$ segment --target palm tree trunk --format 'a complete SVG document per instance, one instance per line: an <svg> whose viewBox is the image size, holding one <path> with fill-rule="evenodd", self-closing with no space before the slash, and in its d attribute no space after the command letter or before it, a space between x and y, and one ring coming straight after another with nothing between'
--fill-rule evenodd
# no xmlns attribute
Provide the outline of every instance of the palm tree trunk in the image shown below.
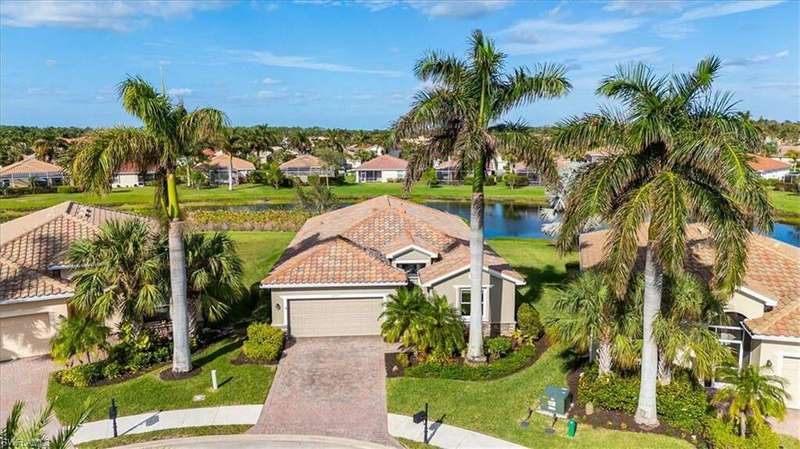
<svg viewBox="0 0 800 449"><path fill-rule="evenodd" d="M173 373L184 373L190 371L192 367L189 340L189 320L187 308L186 286L187 284L185 254L182 230L182 222L175 220L169 222L169 234L168 238L171 288L171 316L173 336Z"/></svg>
<svg viewBox="0 0 800 449"><path fill-rule="evenodd" d="M233 180L232 176L233 170L233 157L231 153L229 158L228 175L228 187L229 191L233 191Z"/></svg>
<svg viewBox="0 0 800 449"><path fill-rule="evenodd" d="M611 343L608 341L600 341L598 344L598 348L597 352L598 356L598 366L599 376L602 377L611 373L612 367L612 360Z"/></svg>
<svg viewBox="0 0 800 449"><path fill-rule="evenodd" d="M739 414L740 433L740 437L745 438L746 438L746 415L744 411L741 411Z"/></svg>
<svg viewBox="0 0 800 449"><path fill-rule="evenodd" d="M672 375L672 364L670 360L659 350L658 369L658 382L662 385L668 385L671 383Z"/></svg>
<svg viewBox="0 0 800 449"><path fill-rule="evenodd" d="M187 182L187 187L191 187L191 175L190 164L191 163L187 162L186 170Z"/></svg>
<svg viewBox="0 0 800 449"><path fill-rule="evenodd" d="M475 162L474 172L470 219L470 269L469 273L470 279L470 314L469 337L467 359L474 363L482 363L486 361L483 348L483 306L482 302L483 292L482 286L484 249L484 205L483 178L485 163L485 154Z"/></svg>
<svg viewBox="0 0 800 449"><path fill-rule="evenodd" d="M645 271L645 281L643 315L643 342L641 364L641 375L640 390L637 410L635 416L636 423L645 426L654 427L659 425L657 414L656 391L658 368L658 349L653 333L653 325L655 318L661 307L662 283L663 274L660 267L654 257L652 246L648 245L646 254Z"/></svg>

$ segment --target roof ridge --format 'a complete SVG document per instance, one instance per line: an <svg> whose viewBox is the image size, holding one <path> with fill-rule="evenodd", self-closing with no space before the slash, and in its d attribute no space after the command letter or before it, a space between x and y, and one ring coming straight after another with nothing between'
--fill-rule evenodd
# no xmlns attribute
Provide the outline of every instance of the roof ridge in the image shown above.
<svg viewBox="0 0 800 449"><path fill-rule="evenodd" d="M71 201L66 201L65 203L68 203L65 209L61 212L47 219L36 226L18 235L1 245L0 246L0 252L7 246L36 231L57 219L62 217L66 215L69 208L75 202ZM60 203L52 207L64 205L64 203Z"/></svg>

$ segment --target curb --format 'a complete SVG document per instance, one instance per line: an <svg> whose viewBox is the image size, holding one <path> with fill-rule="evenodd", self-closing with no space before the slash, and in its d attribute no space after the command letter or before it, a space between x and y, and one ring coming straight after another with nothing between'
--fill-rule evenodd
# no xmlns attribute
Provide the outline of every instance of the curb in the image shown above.
<svg viewBox="0 0 800 449"><path fill-rule="evenodd" d="M331 449L395 449L385 445L342 438L311 435L266 435L240 434L238 435L212 436L195 437L171 439L140 443L122 446L118 446L119 449L143 449L168 448L189 448L199 444L222 444L227 443L231 447L237 443L255 443L259 445L269 443L288 443L297 448L308 448L323 447ZM267 449L270 445L260 446Z"/></svg>

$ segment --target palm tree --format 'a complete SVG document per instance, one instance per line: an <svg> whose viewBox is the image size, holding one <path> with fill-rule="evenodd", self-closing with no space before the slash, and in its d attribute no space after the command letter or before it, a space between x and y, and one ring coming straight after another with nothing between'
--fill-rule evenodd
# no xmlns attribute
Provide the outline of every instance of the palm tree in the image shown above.
<svg viewBox="0 0 800 449"><path fill-rule="evenodd" d="M619 66L616 74L602 80L597 94L622 102L623 111L602 110L598 113L572 118L560 123L554 142L556 147L575 153L593 148L607 148L612 152L608 157L589 165L578 173L567 202L557 245L564 251L576 247L578 235L587 222L600 216L610 227L605 261L611 284L618 293L624 292L639 255L640 238L647 238L644 265L643 343L641 361L641 382L636 422L648 426L657 425L656 394L658 348L653 332L653 324L660 310L663 273L675 274L684 268L686 228L690 220L700 221L710 229L710 239L716 250L713 281L715 294L727 299L744 275L748 238L752 226L768 231L772 227L771 206L757 175L747 164L747 152L757 148L759 140L753 124L736 111L730 94L713 94L710 88L722 63L714 57L700 61L692 73L658 77L646 65Z"/></svg>
<svg viewBox="0 0 800 449"><path fill-rule="evenodd" d="M400 288L391 294L384 310L381 314L381 333L386 340L391 343L400 342L405 348L415 346L424 331L424 318L430 304L420 288Z"/></svg>
<svg viewBox="0 0 800 449"><path fill-rule="evenodd" d="M631 364L626 362L631 359L631 336L632 330L638 322L635 311L636 304L628 301L629 298L619 298L601 273L593 272L585 272L569 285L565 291L558 296L553 306L555 313L545 321L549 334L558 341L567 343L580 352L591 351L591 346L597 341L598 370L601 377L611 373L613 363L617 361L625 367Z"/></svg>
<svg viewBox="0 0 800 449"><path fill-rule="evenodd" d="M61 137L53 136L45 136L37 139L33 142L33 149L37 159L48 162L53 162L64 148L66 145L64 141Z"/></svg>
<svg viewBox="0 0 800 449"><path fill-rule="evenodd" d="M118 90L124 109L141 120L144 128L118 128L93 132L81 147L75 161L78 184L100 193L107 192L115 171L125 162L134 162L140 167L158 166L155 203L156 211L168 220L168 233L171 301L171 317L174 348L173 371L179 373L191 371L186 294L186 269L181 214L178 197L176 174L179 159L187 155L200 142L214 140L226 126L227 118L223 112L210 108L201 108L190 112L186 110L182 103L174 104L164 90L160 93L142 78L130 77L119 84Z"/></svg>
<svg viewBox="0 0 800 449"><path fill-rule="evenodd" d="M265 181L269 184L275 189L279 189L283 183L285 179L285 177L282 172L278 163L274 161L269 163L266 167L261 170L264 177Z"/></svg>
<svg viewBox="0 0 800 449"><path fill-rule="evenodd" d="M338 205L338 200L332 191L329 186L322 184L317 176L310 176L308 179L309 187L306 191L298 181L295 185L295 193L297 202L302 208L315 214L320 214L334 208Z"/></svg>
<svg viewBox="0 0 800 449"><path fill-rule="evenodd" d="M666 385L671 383L673 366L691 366L695 375L700 378L711 378L716 367L722 366L731 360L731 351L721 344L716 334L708 328L708 324L723 324L728 321L724 309L725 301L713 295L701 281L687 273L677 273L665 278L661 309L654 324L654 337L658 346L658 379L660 384Z"/></svg>
<svg viewBox="0 0 800 449"><path fill-rule="evenodd" d="M234 157L239 157L249 152L249 148L244 146L242 138L234 133L230 128L216 140L215 144L217 148L228 155L229 162L228 165L228 190L233 191L233 161Z"/></svg>
<svg viewBox="0 0 800 449"><path fill-rule="evenodd" d="M301 129L291 134L288 139L288 143L290 147L294 149L298 152L302 154L310 152L312 145L311 141L308 135Z"/></svg>
<svg viewBox="0 0 800 449"><path fill-rule="evenodd" d="M415 344L424 353L432 352L439 357L448 358L464 349L464 326L460 314L449 302L446 297L434 293L427 303L427 310L423 318L423 331L420 335L420 340Z"/></svg>
<svg viewBox="0 0 800 449"><path fill-rule="evenodd" d="M190 301L191 316L201 320L216 321L226 316L230 310L231 304L243 298L245 289L241 282L243 267L241 259L237 254L234 242L227 233L213 232L215 233L191 233L185 237L186 261L188 276L188 294Z"/></svg>
<svg viewBox="0 0 800 449"><path fill-rule="evenodd" d="M34 448L65 449L72 447L70 441L80 427L88 418L90 410L85 410L76 421L60 429L56 435L48 436L45 429L52 419L52 405L48 405L40 414L29 422L26 426L22 428L22 417L25 406L24 402L18 401L13 406L4 426L0 431L0 441L4 447L13 448Z"/></svg>
<svg viewBox="0 0 800 449"><path fill-rule="evenodd" d="M78 240L71 245L67 254L67 260L71 265L82 267L73 278L75 292L69 303L85 315L102 322L119 315L125 321L140 325L145 317L155 315L166 303L168 295L164 285L166 254L164 241L155 234L144 220L132 220L110 221L102 225L98 233L92 238Z"/></svg>
<svg viewBox="0 0 800 449"><path fill-rule="evenodd" d="M755 425L763 425L766 417L771 416L782 420L786 413L785 400L790 397L785 390L786 380L778 376L763 374L758 366L751 365L738 370L734 368L727 368L722 370L718 380L728 385L717 392L714 399L716 403L724 405L727 409L728 418L738 422L741 437L747 437L747 420L749 416Z"/></svg>
<svg viewBox="0 0 800 449"><path fill-rule="evenodd" d="M558 182L557 170L551 152L516 126L509 126L506 132L493 135L488 131L491 124L516 107L528 104L538 99L557 97L565 94L571 87L564 75L565 68L554 65L543 65L533 75L525 68L517 68L510 75L503 72L506 55L496 49L492 41L478 29L472 33L466 60L431 52L417 62L414 73L421 81L432 81L434 86L423 90L417 94L411 109L395 123L394 127L397 140L421 135L431 138L427 150L414 152L410 165L408 186L438 159L456 158L463 167L469 167L473 172L472 200L470 222L470 266L471 292L473 299L482 297L484 205L484 182L488 162L496 151L505 149L519 153L530 166L540 169L545 179L554 183ZM484 361L482 334L482 307L480 301L471 308L468 357L471 361Z"/></svg>
<svg viewBox="0 0 800 449"><path fill-rule="evenodd" d="M51 355L56 361L69 362L74 357L80 354L84 354L87 362L91 363L91 354L99 349L105 349L107 346L110 329L99 321L85 314L76 314L65 319L60 322L55 336L51 340Z"/></svg>

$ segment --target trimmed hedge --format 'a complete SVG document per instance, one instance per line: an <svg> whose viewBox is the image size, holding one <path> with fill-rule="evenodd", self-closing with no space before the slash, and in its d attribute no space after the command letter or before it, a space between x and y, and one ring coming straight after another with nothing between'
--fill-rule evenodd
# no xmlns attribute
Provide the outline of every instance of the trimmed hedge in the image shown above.
<svg viewBox="0 0 800 449"><path fill-rule="evenodd" d="M524 337L529 338L536 339L540 338L544 331L544 328L541 322L539 313L533 306L527 303L523 303L519 308L517 312L517 327Z"/></svg>
<svg viewBox="0 0 800 449"><path fill-rule="evenodd" d="M730 422L715 418L709 418L706 424L706 439L710 447L714 449L778 449L780 446L780 441L777 435L767 426L758 426L753 429L753 433L746 438L741 438L738 434L738 427Z"/></svg>
<svg viewBox="0 0 800 449"><path fill-rule="evenodd" d="M666 422L683 430L694 433L700 433L703 429L703 423L710 410L708 395L701 385L687 373L682 371L674 373L672 381L669 385L657 385L657 407L659 416ZM608 410L619 410L631 415L635 413L637 406L640 381L638 374L634 373L623 375L613 373L605 379L598 379L597 366L592 366L584 372L578 383L578 402L583 405L591 401L595 406Z"/></svg>
<svg viewBox="0 0 800 449"><path fill-rule="evenodd" d="M243 343L242 350L247 359L272 362L279 358L283 349L285 333L280 329L265 323L251 323L247 329L247 333L248 339Z"/></svg>
<svg viewBox="0 0 800 449"><path fill-rule="evenodd" d="M494 359L496 359L506 355L512 350L512 342L510 338L502 336L487 339L484 344L486 353Z"/></svg>
<svg viewBox="0 0 800 449"><path fill-rule="evenodd" d="M473 381L498 379L514 373L530 365L536 353L536 347L526 345L521 347L516 351L507 356L485 365L471 366L461 363L440 364L432 363L424 363L406 368L405 375L409 377L426 378L438 378Z"/></svg>
<svg viewBox="0 0 800 449"><path fill-rule="evenodd" d="M199 230L249 230L272 231L297 231L311 215L307 211L290 209L272 209L260 211L201 210L190 212L190 220L195 228Z"/></svg>

